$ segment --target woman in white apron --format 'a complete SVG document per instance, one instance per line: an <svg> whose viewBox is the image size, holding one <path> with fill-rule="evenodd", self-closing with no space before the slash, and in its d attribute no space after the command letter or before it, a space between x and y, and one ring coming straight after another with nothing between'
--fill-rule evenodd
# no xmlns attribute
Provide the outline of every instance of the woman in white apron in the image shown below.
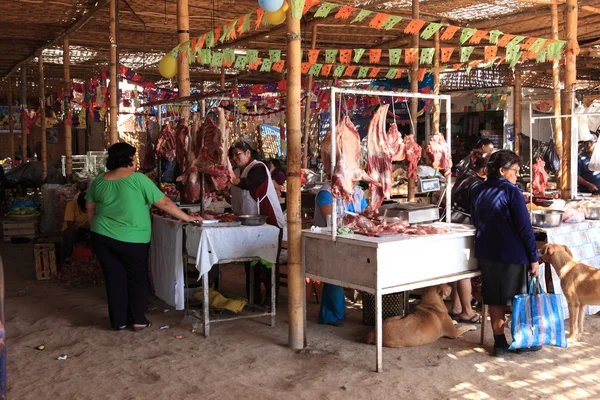
<svg viewBox="0 0 600 400"><path fill-rule="evenodd" d="M233 212L238 215L262 215L267 217L266 223L280 228L279 242L277 259L278 261L281 245L281 241L285 220L274 185L270 177L270 171L265 164L253 158L252 149L248 143L242 141L234 144L231 151L232 161L237 168L235 170L236 178L232 180L231 195L231 201ZM271 274L264 266L254 266L254 304L261 304L263 300L261 289L261 281L265 282L266 300L270 300ZM247 293L249 293L249 265L246 265L247 280L246 287ZM259 278L263 275L264 279Z"/></svg>

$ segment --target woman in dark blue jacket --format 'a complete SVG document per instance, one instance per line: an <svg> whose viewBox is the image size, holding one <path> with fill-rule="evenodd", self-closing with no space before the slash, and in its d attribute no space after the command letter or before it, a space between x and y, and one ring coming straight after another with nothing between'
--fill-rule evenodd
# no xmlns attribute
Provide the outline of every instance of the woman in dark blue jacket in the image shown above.
<svg viewBox="0 0 600 400"><path fill-rule="evenodd" d="M471 213L472 223L476 227L475 252L482 275L484 304L488 304L494 338L494 355L499 356L505 353L509 346L504 335L505 317L505 307L510 305L515 294L527 293L527 271L536 277L539 273L538 253L529 215L522 192L516 185L520 163L520 159L513 151L501 150L491 155L489 159L487 181L473 187L471 194ZM532 351L539 350L541 347L526 349Z"/></svg>

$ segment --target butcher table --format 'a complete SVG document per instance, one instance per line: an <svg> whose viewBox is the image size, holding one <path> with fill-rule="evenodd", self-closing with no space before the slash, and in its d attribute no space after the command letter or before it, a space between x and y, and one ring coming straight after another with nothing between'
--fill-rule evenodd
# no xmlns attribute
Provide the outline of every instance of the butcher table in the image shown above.
<svg viewBox="0 0 600 400"><path fill-rule="evenodd" d="M270 225L223 227L205 227L187 224L154 215L153 220L150 256L150 263L156 296L178 310L185 310L184 277L184 261L195 264L203 281L203 325L205 337L209 335L208 273L214 265L250 261L263 259L274 264L276 263L279 235L279 228ZM255 314L250 317L271 316L271 326L275 324L275 307L271 307L271 311L263 314ZM271 269L272 279L272 304L275 304L275 266Z"/></svg>
<svg viewBox="0 0 600 400"><path fill-rule="evenodd" d="M336 241L332 240L330 232L315 233L305 229L302 233L303 259L303 270L305 277L373 294L376 300L376 336L376 372L382 371L382 295L406 291L459 280L479 276L478 265L473 253L474 230L465 225L437 223L438 226L452 227L451 233L437 235L413 236L404 234L380 237L371 237L360 235L338 235ZM305 320L306 318L306 298L304 300Z"/></svg>

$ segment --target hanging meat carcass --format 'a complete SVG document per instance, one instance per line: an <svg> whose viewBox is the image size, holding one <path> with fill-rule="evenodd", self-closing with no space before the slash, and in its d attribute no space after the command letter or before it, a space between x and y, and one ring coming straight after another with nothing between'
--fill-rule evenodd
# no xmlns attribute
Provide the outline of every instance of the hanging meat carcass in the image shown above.
<svg viewBox="0 0 600 400"><path fill-rule="evenodd" d="M165 158L171 161L175 160L176 156L177 141L174 130L170 123L166 123L163 127L159 133L157 140L156 149L156 153L159 158Z"/></svg>
<svg viewBox="0 0 600 400"><path fill-rule="evenodd" d="M396 124L392 124L387 134L385 130L386 118L389 105L386 104L380 107L374 114L369 124L367 140L367 174L381 184L379 185L370 184L370 191L371 196L370 203L371 207L376 210L382 205L384 198L390 199L392 188L392 160L396 157L400 158L404 152L404 144L400 133L397 128Z"/></svg>
<svg viewBox="0 0 600 400"><path fill-rule="evenodd" d="M545 170L545 162L539 157L537 157L535 162L532 167L533 183L533 194L541 197L545 196L545 191L548 184L548 179L549 175Z"/></svg>
<svg viewBox="0 0 600 400"><path fill-rule="evenodd" d="M182 118L179 123L175 131L176 143L176 160L179 166L180 170L185 170L188 166L188 154L190 147L189 128L187 125L187 120Z"/></svg>
<svg viewBox="0 0 600 400"><path fill-rule="evenodd" d="M208 117L202 125L197 134L199 141L195 144L202 143L198 156L177 180L183 182L184 186L184 195L187 201L198 201L200 198L200 181L199 174L205 174L205 195L211 192L223 190L229 185L231 179L234 175L228 155L229 145L229 131L223 109L219 107L218 112L218 119L216 124Z"/></svg>
<svg viewBox="0 0 600 400"><path fill-rule="evenodd" d="M147 172L153 170L156 166L156 153L154 148L154 144L152 138L152 127L154 122L147 118L146 140L146 144L144 156L142 163L142 171Z"/></svg>
<svg viewBox="0 0 600 400"><path fill-rule="evenodd" d="M432 163L432 167L437 170L444 170L444 175L448 176L451 172L452 163L450 147L443 136L439 133L435 133L432 137L427 147L426 152Z"/></svg>
<svg viewBox="0 0 600 400"><path fill-rule="evenodd" d="M362 181L379 186L382 185L361 169L360 162L361 158L360 137L354 125L346 115L340 121L337 126L336 143L336 167L332 177L332 195L338 198L341 198L350 203L352 202L353 188L358 181Z"/></svg>
<svg viewBox="0 0 600 400"><path fill-rule="evenodd" d="M422 154L422 148L417 143L414 138L414 134L410 134L405 137L404 146L405 155L408 162L408 169L407 174L409 179L418 180L418 163L421 158Z"/></svg>

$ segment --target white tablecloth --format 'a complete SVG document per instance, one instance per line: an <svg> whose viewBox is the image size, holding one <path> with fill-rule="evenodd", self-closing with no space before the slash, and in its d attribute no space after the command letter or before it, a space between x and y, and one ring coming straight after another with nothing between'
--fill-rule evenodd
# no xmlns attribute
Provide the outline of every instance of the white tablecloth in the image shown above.
<svg viewBox="0 0 600 400"><path fill-rule="evenodd" d="M184 310L184 282L182 254L182 230L183 224L174 220L155 216L153 216L150 261L150 265L155 293L156 296L177 310Z"/></svg>
<svg viewBox="0 0 600 400"><path fill-rule="evenodd" d="M537 230L547 233L547 243L552 244L567 245L571 251L575 260L600 269L600 221L586 221L579 223L565 223L558 227L545 229L535 228ZM551 268L552 282L554 287L555 293L559 294L563 293L560 283L560 279L553 268ZM560 296L562 308L566 319L569 315L565 296ZM586 314L594 314L600 310L599 306L586 306ZM544 268L541 268L541 281L545 283Z"/></svg>
<svg viewBox="0 0 600 400"><path fill-rule="evenodd" d="M204 228L190 225L186 225L186 247L188 255L195 258L196 267L200 272L200 276L209 272L213 265L217 264L222 260L242 259L246 258L259 257L273 263L276 263L279 232L279 228L268 225L257 226L219 227ZM183 224L174 220L157 216L153 216L150 264L155 292L156 296L177 310L184 310L184 271L182 256Z"/></svg>
<svg viewBox="0 0 600 400"><path fill-rule="evenodd" d="M270 225L254 226L222 227L213 227L205 228L188 225L186 229L186 247L189 255L196 255L196 266L201 275L208 273L214 264L218 264L222 260L241 259L255 257L259 257L272 263L276 263L279 234L279 228Z"/></svg>

